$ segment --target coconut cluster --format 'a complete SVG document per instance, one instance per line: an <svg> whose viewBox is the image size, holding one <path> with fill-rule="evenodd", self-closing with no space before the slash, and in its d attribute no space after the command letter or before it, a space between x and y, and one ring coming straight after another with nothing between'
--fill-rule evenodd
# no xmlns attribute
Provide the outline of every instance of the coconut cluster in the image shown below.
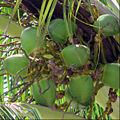
<svg viewBox="0 0 120 120"><path fill-rule="evenodd" d="M67 88L65 92L66 100L69 104L71 101L71 106L78 109L84 108L90 105L92 101L92 96L94 92L94 83L92 77L88 74L84 74L86 75L69 76L68 88ZM55 82L52 77L46 78L44 77L45 75L43 74L43 78L38 81L34 81L34 82L31 87L33 96L36 102L37 103L46 106L51 106L55 103L56 97L56 91ZM78 68L82 67L89 61L90 57L90 50L87 46L83 45L73 45L69 44L66 46L61 50L59 50L59 52L61 56L61 61L63 60L66 68L70 68L74 65ZM77 28L76 24L71 21L67 29L64 19L56 19L52 21L51 22L48 27L48 33L50 38L56 43L62 45L66 44L68 40L69 35L68 33L68 29L70 29L70 34L74 35L77 29ZM6 58L4 61L4 67L6 71L12 75L16 75L17 74L21 76L22 77L26 76L29 72L28 68L30 67L30 60L23 54L17 54ZM24 29L21 35L21 41L22 47L25 51L28 56L29 56L33 53L35 49L40 48L40 47L44 42L42 32L39 36L37 33L37 28L31 27ZM119 27L117 26L118 22L113 16L106 14L108 15L103 15L98 18L93 25L97 26L94 30L98 32L101 28L102 30L102 35L107 36L117 34L118 32ZM119 71L120 65L117 63L109 63L104 66L102 81L104 85L117 89L118 89L120 85L119 78ZM29 77L22 82L24 82L28 81L31 79ZM51 68L55 68L54 63ZM113 23L110 22L112 21Z"/></svg>

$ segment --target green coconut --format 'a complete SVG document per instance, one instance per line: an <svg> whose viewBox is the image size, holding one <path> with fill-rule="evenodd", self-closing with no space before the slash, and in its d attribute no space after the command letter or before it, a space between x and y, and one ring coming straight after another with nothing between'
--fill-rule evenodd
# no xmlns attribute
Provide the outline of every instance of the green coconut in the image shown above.
<svg viewBox="0 0 120 120"><path fill-rule="evenodd" d="M77 101L79 100L73 97L72 96L70 90L70 88L68 87L65 92L65 97L68 104L71 102L71 104L70 105L75 109L79 109L77 110L83 109L87 107L91 104L92 100L92 98L91 98L86 102L81 104L80 101ZM73 101L71 101L71 100L72 100Z"/></svg>
<svg viewBox="0 0 120 120"><path fill-rule="evenodd" d="M41 105L48 106L52 106L54 104L56 97L56 91L55 87L54 82L52 79L46 80L48 79L43 79L39 81L39 84L41 89L41 93L44 92L44 93L40 95L39 88L37 84L37 82L34 82L31 88L32 88L32 93L34 98L36 102L37 103Z"/></svg>
<svg viewBox="0 0 120 120"><path fill-rule="evenodd" d="M88 75L81 75L83 76L72 77L70 81L70 89L71 95L83 105L85 105L90 99L93 93L93 87L94 89L93 82L92 78Z"/></svg>
<svg viewBox="0 0 120 120"><path fill-rule="evenodd" d="M55 19L52 21L51 22L48 27L48 33L51 38L57 43L63 44L66 43L68 35L68 34L65 23L63 19ZM74 34L76 32L77 28L76 24L72 22L71 23L72 33Z"/></svg>
<svg viewBox="0 0 120 120"><path fill-rule="evenodd" d="M120 64L118 63L109 63L104 66L104 71L102 80L103 84L112 88L119 89L120 87Z"/></svg>
<svg viewBox="0 0 120 120"><path fill-rule="evenodd" d="M111 36L119 33L120 31L119 32L120 28L120 25L117 20L113 15L109 14L105 14L98 17L98 18L94 23L95 26L98 26L94 28L97 33L101 28L103 28L102 33L104 36Z"/></svg>
<svg viewBox="0 0 120 120"><path fill-rule="evenodd" d="M35 48L40 48L40 46L42 42L41 43L42 39L42 34L39 35L39 39L37 41L37 28L31 27L27 27L29 28L24 29L22 33L20 38L21 40L22 48L25 50L28 55L32 52L33 52L33 50L37 49Z"/></svg>
<svg viewBox="0 0 120 120"><path fill-rule="evenodd" d="M70 45L66 47L62 50L62 55L65 62L68 67L71 67L73 64L77 66L78 67L83 66L85 63L86 65L86 63L88 60L90 56L90 52L89 48L83 45L81 45L77 47L78 46L72 47L74 46Z"/></svg>
<svg viewBox="0 0 120 120"><path fill-rule="evenodd" d="M22 77L27 75L28 71L27 67L26 69L25 69L24 68L28 66L30 62L26 56L22 54L15 54L17 55L12 55L8 57L4 60L4 65L3 65L6 71L11 74L14 75L16 75L16 73L22 69L23 69L18 75L20 75Z"/></svg>

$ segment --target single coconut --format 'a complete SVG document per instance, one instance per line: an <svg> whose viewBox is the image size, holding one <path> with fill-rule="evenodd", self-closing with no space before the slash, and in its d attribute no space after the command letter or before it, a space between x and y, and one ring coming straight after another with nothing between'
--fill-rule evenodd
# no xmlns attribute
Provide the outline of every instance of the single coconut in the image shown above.
<svg viewBox="0 0 120 120"><path fill-rule="evenodd" d="M15 54L17 55L12 55L8 57L4 60L4 64L3 65L6 71L11 74L14 75L16 75L17 72L20 71L21 71L18 75L20 75L22 77L27 75L28 71L28 67L27 66L29 65L30 61L29 60L25 55L21 54ZM23 69L25 70L22 70Z"/></svg>
<svg viewBox="0 0 120 120"><path fill-rule="evenodd" d="M51 38L57 43L63 44L66 43L68 35L68 33L65 23L63 19L55 19L52 21L51 22L48 27L48 33ZM72 22L71 23L72 33L74 34L76 32L77 28L76 24Z"/></svg>
<svg viewBox="0 0 120 120"><path fill-rule="evenodd" d="M34 98L36 102L37 103L41 105L48 106L52 106L54 104L56 97L56 91L55 87L54 82L52 79L43 79L39 81L39 86L38 86L36 81L34 82L31 88L32 88L32 93ZM39 87L40 85L40 89Z"/></svg>
<svg viewBox="0 0 120 120"><path fill-rule="evenodd" d="M120 31L119 32L120 28L120 25L117 20L113 15L109 14L104 14L98 17L98 18L94 23L94 25L97 27L94 28L96 32L99 32L100 29L102 29L102 34L105 36L111 36L119 33Z"/></svg>
<svg viewBox="0 0 120 120"><path fill-rule="evenodd" d="M78 46L74 46L70 45L66 47L62 50L62 55L65 62L68 67L71 67L73 64L77 66L78 67L83 66L85 63L86 65L86 63L88 60L90 56L90 52L89 48L83 45Z"/></svg>
<svg viewBox="0 0 120 120"><path fill-rule="evenodd" d="M29 28L24 29L22 33L20 38L21 40L22 47L26 52L28 55L32 52L33 52L33 50L37 49L35 48L40 48L41 42L42 44L42 39L43 35L41 34L40 33L38 40L37 37L37 28L31 27L27 27Z"/></svg>
<svg viewBox="0 0 120 120"><path fill-rule="evenodd" d="M72 96L70 90L70 88L68 87L65 92L65 96L66 100L68 103L68 105L71 101L71 104L70 105L74 108L79 110L82 109L86 108L91 104L92 100L92 98L91 98L86 102L81 104L80 101L79 101L73 97Z"/></svg>
<svg viewBox="0 0 120 120"><path fill-rule="evenodd" d="M104 66L104 71L102 80L103 84L112 88L119 89L120 87L120 64L118 63L109 63Z"/></svg>
<svg viewBox="0 0 120 120"><path fill-rule="evenodd" d="M84 105L85 104L89 101L92 96L94 87L93 85L93 81L91 77L88 75L81 75L83 76L72 77L70 81L70 91L72 96L82 104Z"/></svg>

